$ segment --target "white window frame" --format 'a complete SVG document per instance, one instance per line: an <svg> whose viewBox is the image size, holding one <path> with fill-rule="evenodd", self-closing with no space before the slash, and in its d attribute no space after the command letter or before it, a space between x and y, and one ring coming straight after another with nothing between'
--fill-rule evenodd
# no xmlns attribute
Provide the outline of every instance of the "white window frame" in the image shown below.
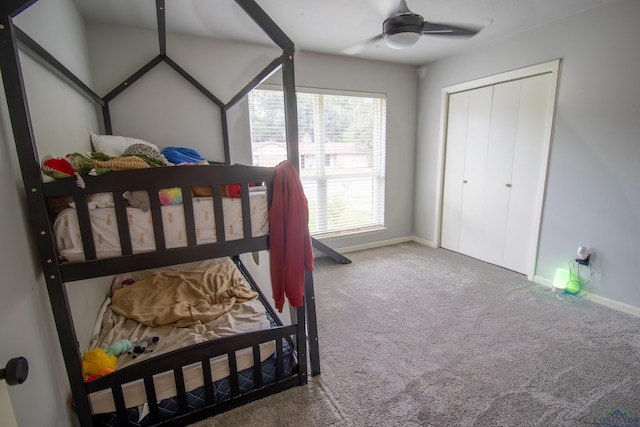
<svg viewBox="0 0 640 427"><path fill-rule="evenodd" d="M316 172L313 176L301 176L302 182L315 181L318 189L318 205L327 205L326 187L328 179L343 179L372 177L374 186L372 208L374 209L373 216L377 221L370 224L363 224L357 227L351 227L344 229L328 229L327 209L316 209L316 218L318 231L312 231L312 235L317 238L329 237L380 230L384 229L385 213L384 201L385 197L386 129L386 101L384 107L385 116L380 115L381 121L373 138L378 139L379 143L374 144L373 161L373 171L357 174L350 173L338 175L334 172L339 168L332 159L330 166L326 166L325 144L316 144L316 151L313 156L315 160L322 159L322 161L313 161ZM386 94L306 87L296 87L297 93L308 93L316 95L335 95L339 96L373 98L386 100ZM276 85L263 84L257 89L281 91L283 87ZM301 172L309 167L306 157L300 164ZM318 127L316 131L316 137L324 131ZM328 176L325 171L327 167L333 172ZM301 160L304 154L300 154Z"/></svg>

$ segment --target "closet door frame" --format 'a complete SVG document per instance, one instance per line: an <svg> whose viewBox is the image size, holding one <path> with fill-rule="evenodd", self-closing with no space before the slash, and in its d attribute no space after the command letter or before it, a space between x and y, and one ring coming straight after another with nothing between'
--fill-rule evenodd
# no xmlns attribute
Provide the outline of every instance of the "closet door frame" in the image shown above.
<svg viewBox="0 0 640 427"><path fill-rule="evenodd" d="M546 121L547 125L544 131L543 150L543 164L539 166L545 171L541 174L538 194L532 195L535 199L535 217L532 244L526 273L529 280L533 280L535 273L539 239L540 226L548 172L548 163L553 131L554 121L557 104L557 91L560 69L560 59L522 68L442 88L441 105L441 118L438 153L435 217L434 229L435 233L434 243L436 247L441 248L441 235L444 181L444 169L446 149L449 105L449 98L452 94L464 91L471 90L506 82L546 74L552 74L550 94L553 98L548 101L553 105L548 110Z"/></svg>

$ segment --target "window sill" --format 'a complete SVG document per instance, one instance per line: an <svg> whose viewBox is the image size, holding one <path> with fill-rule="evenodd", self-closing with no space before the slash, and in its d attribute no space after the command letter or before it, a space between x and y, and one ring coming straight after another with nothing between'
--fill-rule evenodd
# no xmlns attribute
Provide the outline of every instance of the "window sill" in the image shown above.
<svg viewBox="0 0 640 427"><path fill-rule="evenodd" d="M383 226L375 226L371 227L363 228L355 230L348 230L337 232L315 233L310 236L318 240L327 239L333 239L346 238L350 237L367 235L372 234L377 234L383 232L387 230L387 228Z"/></svg>

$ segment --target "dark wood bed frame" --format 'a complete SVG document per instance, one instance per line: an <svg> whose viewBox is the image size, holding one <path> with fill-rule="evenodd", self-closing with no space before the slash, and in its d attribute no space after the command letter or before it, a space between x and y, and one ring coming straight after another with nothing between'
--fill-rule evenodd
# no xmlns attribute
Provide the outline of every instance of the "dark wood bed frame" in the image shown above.
<svg viewBox="0 0 640 427"><path fill-rule="evenodd" d="M240 254L268 249L268 236L252 237L249 210L248 183L263 182L270 187L276 169L231 165L227 124L227 111L275 71L281 68L285 103L287 155L294 164L298 164L297 106L293 64L294 44L253 0L234 0L282 50L282 55L275 59L226 104L222 102L166 55L164 0L156 0L159 54L103 97L99 96L35 41L13 24L13 19L38 0L4 0L0 6L0 63L8 107L27 199L30 225L38 250L72 393L74 405L81 425L93 425L95 420L91 412L88 393L111 388L120 425L128 424L121 385L139 379L144 380L152 424L187 424L291 387L307 383L307 356L312 376L320 374L320 365L312 273L305 273L305 305L296 309L296 324L242 334L200 344L159 356L87 383L83 379L81 358L66 291L66 282L231 255L253 286L260 290L238 258ZM98 177L85 176L85 189L78 187L72 178L43 184L18 53L19 49L29 53L70 85L102 109L105 133L112 134L108 103L161 62L167 64L221 109L225 164L184 168L155 168L111 173ZM150 198L157 252L132 253L122 192L136 189L151 191L170 187L183 187L188 246L166 250L158 199ZM273 340L280 344L283 339L294 339L298 368L294 374L286 377L280 368L277 381L262 385L259 368L255 369L256 388L241 395L238 390L235 350L253 347L254 359L259 360L259 344ZM48 197L73 196L76 203L86 261L60 262L46 202ZM113 192L123 255L117 258L97 259L90 225L86 195L101 192ZM190 186L207 185L212 187L218 243L196 245ZM221 185L241 182L243 190L242 205L245 238L225 242L221 203ZM160 419L152 375L173 370L178 393L179 415L169 420ZM205 379L206 407L188 411L181 367L201 362ZM208 359L225 354L229 358L232 398L214 403ZM314 246L339 262L347 263L351 261L314 239ZM276 345L278 364L282 364L282 345ZM267 309L277 319L272 307L267 303Z"/></svg>

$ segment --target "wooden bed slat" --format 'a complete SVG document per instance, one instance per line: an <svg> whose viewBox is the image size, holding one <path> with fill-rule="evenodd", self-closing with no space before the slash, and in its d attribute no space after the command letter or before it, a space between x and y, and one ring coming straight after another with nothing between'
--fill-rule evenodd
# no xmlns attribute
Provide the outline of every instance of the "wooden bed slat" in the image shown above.
<svg viewBox="0 0 640 427"><path fill-rule="evenodd" d="M253 346L253 372L255 388L259 388L263 387L262 370L260 350L260 346L257 344Z"/></svg>
<svg viewBox="0 0 640 427"><path fill-rule="evenodd" d="M181 187L183 203L182 204L184 212L187 243L190 246L196 246L197 242L194 211L193 204L193 199L190 188Z"/></svg>
<svg viewBox="0 0 640 427"><path fill-rule="evenodd" d="M224 218L222 203L222 191L220 186L212 186L214 212L216 231L216 242L218 243L226 241L225 233Z"/></svg>
<svg viewBox="0 0 640 427"><path fill-rule="evenodd" d="M276 349L277 371L277 379L281 381L284 377L284 363L283 348L283 344L281 339L277 340L276 341Z"/></svg>
<svg viewBox="0 0 640 427"><path fill-rule="evenodd" d="M162 250L166 249L166 245L162 220L161 207L158 192L151 190L149 193L150 209L151 211L155 242L156 246L156 250Z"/></svg>
<svg viewBox="0 0 640 427"><path fill-rule="evenodd" d="M237 364L236 355L235 351L227 353L228 358L230 374L231 392L231 396L234 397L238 396L240 394L239 390L239 386Z"/></svg>
<svg viewBox="0 0 640 427"><path fill-rule="evenodd" d="M241 183L241 201L242 211L243 233L243 238L247 239L252 237L252 231L251 212L249 194L249 188L247 183Z"/></svg>
<svg viewBox="0 0 640 427"><path fill-rule="evenodd" d="M187 400L183 372L182 367L177 367L173 370L177 394L178 405L179 409L178 412L182 414L188 412Z"/></svg>
<svg viewBox="0 0 640 427"><path fill-rule="evenodd" d="M75 208L78 219L78 224L80 228L83 247L86 260L93 260L97 259L95 245L90 218L86 196L82 194L74 195Z"/></svg>
<svg viewBox="0 0 640 427"><path fill-rule="evenodd" d="M117 416L118 420L121 425L128 425L128 417L125 403L122 388L120 384L115 384L111 389Z"/></svg>
<svg viewBox="0 0 640 427"><path fill-rule="evenodd" d="M144 380L145 386L145 390L147 398L151 420L159 420L159 411L157 403L157 397L155 388L155 384L152 376L145 376Z"/></svg>
<svg viewBox="0 0 640 427"><path fill-rule="evenodd" d="M119 237L122 251L122 255L131 255L133 252L130 231L128 222L127 209L126 211L127 206L125 200L122 196L123 192L112 192L114 204Z"/></svg>
<svg viewBox="0 0 640 427"><path fill-rule="evenodd" d="M205 390L205 400L207 405L212 405L214 402L214 394L213 383L210 364L210 359L206 358L201 361L203 373L204 386Z"/></svg>

